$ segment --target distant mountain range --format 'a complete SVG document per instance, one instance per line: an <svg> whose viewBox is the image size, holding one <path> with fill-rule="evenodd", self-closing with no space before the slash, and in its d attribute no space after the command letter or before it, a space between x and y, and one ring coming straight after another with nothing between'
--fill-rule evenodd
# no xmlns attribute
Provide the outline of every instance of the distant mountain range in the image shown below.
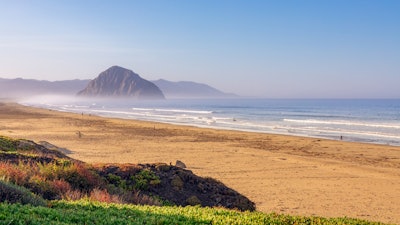
<svg viewBox="0 0 400 225"><path fill-rule="evenodd" d="M169 81L162 79L150 82L143 79L138 75L132 71L117 66L113 66L99 75L98 77L92 80L87 79L83 80L75 79L77 80L50 81L18 78L14 79L8 79L0 78L0 98L20 98L29 97L37 95L73 95L90 96L131 96L137 98L145 98L149 97L154 98L162 98L162 94L167 98L226 98L237 97L237 95L225 93L205 84L187 81L175 82ZM109 77L104 75L109 73ZM157 90L161 90L161 95ZM123 74L118 77L117 74Z"/></svg>
<svg viewBox="0 0 400 225"><path fill-rule="evenodd" d="M0 78L0 98L17 98L28 97L38 95L46 95L50 94L59 95L75 95L79 91L83 89L91 80L75 80L55 81L51 82L51 81L28 79L17 78L15 79L4 79Z"/></svg>
<svg viewBox="0 0 400 225"><path fill-rule="evenodd" d="M205 84L187 81L173 82L162 79L157 80L152 82L159 87L167 98L227 98L238 97L234 94L225 93L210 86Z"/></svg>

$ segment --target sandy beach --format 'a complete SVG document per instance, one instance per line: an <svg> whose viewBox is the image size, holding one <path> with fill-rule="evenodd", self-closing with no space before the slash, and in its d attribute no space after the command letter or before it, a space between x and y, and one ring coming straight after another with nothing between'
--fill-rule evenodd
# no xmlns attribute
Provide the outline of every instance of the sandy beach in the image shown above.
<svg viewBox="0 0 400 225"><path fill-rule="evenodd" d="M400 147L346 142L301 137L199 128L130 120L103 118L91 115L59 112L22 106L14 103L0 103L0 135L37 141L46 141L68 150L69 156L86 162L143 163L165 162L174 164L176 160L181 160L196 174L215 178L248 197L255 202L259 211L299 215L314 215L328 217L351 217L400 224Z"/></svg>

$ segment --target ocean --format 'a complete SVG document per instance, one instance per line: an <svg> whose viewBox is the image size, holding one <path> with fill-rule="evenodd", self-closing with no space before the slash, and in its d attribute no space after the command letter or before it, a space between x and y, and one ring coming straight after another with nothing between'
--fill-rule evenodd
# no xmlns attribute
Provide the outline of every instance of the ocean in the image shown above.
<svg viewBox="0 0 400 225"><path fill-rule="evenodd" d="M89 114L107 117L153 121L184 125L222 129L312 137L357 142L383 144L387 145L400 146L400 99L259 99L252 99L248 98L238 99L180 99L156 101L116 100L90 100L54 97L47 97L43 96L22 101L20 103L26 105L62 111Z"/></svg>

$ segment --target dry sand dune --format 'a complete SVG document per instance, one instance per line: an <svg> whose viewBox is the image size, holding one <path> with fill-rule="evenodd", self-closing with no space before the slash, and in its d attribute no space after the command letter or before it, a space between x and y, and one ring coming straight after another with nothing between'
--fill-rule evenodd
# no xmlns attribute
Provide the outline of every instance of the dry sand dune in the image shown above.
<svg viewBox="0 0 400 225"><path fill-rule="evenodd" d="M353 217L400 224L400 147L355 143L278 135L207 129L130 120L100 118L95 116L58 112L21 106L13 103L0 103L0 135L33 140L37 142L44 140L72 151L69 156L88 162L100 162L135 163L158 162L174 163L178 159L184 162L190 170L201 176L209 176L217 179L248 197L257 204L257 209L261 211L300 215L314 215L330 217Z"/></svg>

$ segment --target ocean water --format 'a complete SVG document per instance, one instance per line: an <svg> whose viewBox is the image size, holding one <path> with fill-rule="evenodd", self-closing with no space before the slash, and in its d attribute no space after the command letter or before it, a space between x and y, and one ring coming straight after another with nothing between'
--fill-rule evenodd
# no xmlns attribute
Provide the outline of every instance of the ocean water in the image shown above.
<svg viewBox="0 0 400 225"><path fill-rule="evenodd" d="M293 100L285 99L230 99L192 100L184 99L156 101L106 100L89 100L53 97L54 98L43 97L21 101L21 104L63 111L96 115L108 117L143 120L221 129L226 129L303 136L359 142L374 143L400 146L400 99L376 99L372 100L360 99L331 99L327 100L313 99L297 99Z"/></svg>

